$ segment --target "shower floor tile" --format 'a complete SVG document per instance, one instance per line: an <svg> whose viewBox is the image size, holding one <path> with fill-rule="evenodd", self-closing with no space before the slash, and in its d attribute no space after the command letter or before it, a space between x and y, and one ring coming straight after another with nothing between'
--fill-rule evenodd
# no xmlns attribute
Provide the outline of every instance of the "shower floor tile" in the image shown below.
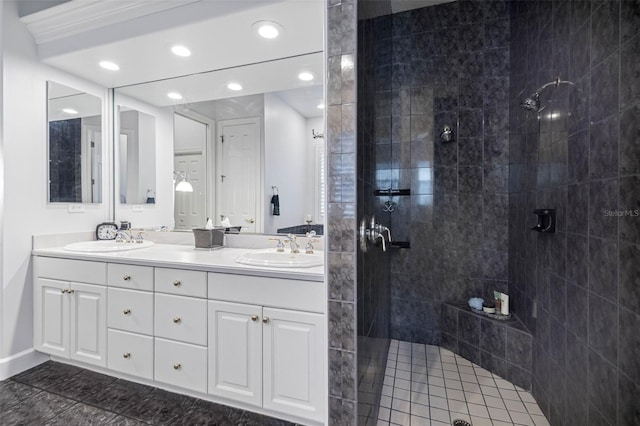
<svg viewBox="0 0 640 426"><path fill-rule="evenodd" d="M501 426L505 425L550 426L530 393L495 375L446 349L435 346L392 340L390 346L378 419L377 426L450 426L455 419L463 419L475 426Z"/></svg>

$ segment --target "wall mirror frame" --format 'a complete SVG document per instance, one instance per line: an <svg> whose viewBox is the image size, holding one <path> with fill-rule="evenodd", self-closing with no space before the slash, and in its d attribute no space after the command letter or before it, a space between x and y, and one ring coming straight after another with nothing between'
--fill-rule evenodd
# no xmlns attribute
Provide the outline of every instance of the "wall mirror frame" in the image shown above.
<svg viewBox="0 0 640 426"><path fill-rule="evenodd" d="M47 202L51 204L58 203L71 204L75 203L88 204L100 204L103 199L103 188L107 187L103 181L103 165L105 161L103 142L103 102L101 98L53 81L47 81Z"/></svg>

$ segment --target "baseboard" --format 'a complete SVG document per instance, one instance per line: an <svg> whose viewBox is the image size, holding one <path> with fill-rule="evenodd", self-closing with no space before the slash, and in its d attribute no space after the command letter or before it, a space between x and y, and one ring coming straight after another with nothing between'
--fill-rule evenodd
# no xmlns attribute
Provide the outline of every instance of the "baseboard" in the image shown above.
<svg viewBox="0 0 640 426"><path fill-rule="evenodd" d="M0 380L4 380L42 363L50 359L49 355L38 352L31 348L6 358L0 358Z"/></svg>

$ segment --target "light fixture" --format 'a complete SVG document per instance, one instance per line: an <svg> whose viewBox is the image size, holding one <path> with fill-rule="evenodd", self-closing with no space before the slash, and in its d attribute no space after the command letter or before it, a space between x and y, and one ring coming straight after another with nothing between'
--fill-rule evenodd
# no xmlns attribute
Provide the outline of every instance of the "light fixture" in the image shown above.
<svg viewBox="0 0 640 426"><path fill-rule="evenodd" d="M177 56L183 57L187 57L191 56L191 52L187 47L180 45L174 45L171 49L172 53L176 55Z"/></svg>
<svg viewBox="0 0 640 426"><path fill-rule="evenodd" d="M298 78L303 81L310 81L314 80L315 77L313 73L305 71L298 74Z"/></svg>
<svg viewBox="0 0 640 426"><path fill-rule="evenodd" d="M236 82L229 82L227 86L228 89L234 91L238 91L242 90L243 86Z"/></svg>
<svg viewBox="0 0 640 426"><path fill-rule="evenodd" d="M193 192L193 187L191 183L187 181L186 177L186 173L181 171L173 171L174 178L174 182L179 181L175 187L175 192Z"/></svg>
<svg viewBox="0 0 640 426"><path fill-rule="evenodd" d="M321 103L317 105L318 110L319 109L323 109L325 108L325 104L323 103Z"/></svg>
<svg viewBox="0 0 640 426"><path fill-rule="evenodd" d="M283 31L282 25L272 21L256 21L252 26L252 30L256 33L263 38L268 39L274 39L278 37Z"/></svg>
<svg viewBox="0 0 640 426"><path fill-rule="evenodd" d="M183 99L183 97L180 93L176 92L170 92L166 94L170 99L179 100Z"/></svg>
<svg viewBox="0 0 640 426"><path fill-rule="evenodd" d="M68 114L72 114L73 115L78 114L78 111L72 108L65 108L61 110L63 111L63 112Z"/></svg>
<svg viewBox="0 0 640 426"><path fill-rule="evenodd" d="M103 68L112 71L117 71L121 68L115 63L110 61L102 61L98 64Z"/></svg>

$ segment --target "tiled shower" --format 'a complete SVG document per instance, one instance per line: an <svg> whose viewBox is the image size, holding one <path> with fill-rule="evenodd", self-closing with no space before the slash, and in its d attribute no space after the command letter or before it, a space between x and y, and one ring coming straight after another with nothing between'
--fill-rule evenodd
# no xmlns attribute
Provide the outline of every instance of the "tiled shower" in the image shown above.
<svg viewBox="0 0 640 426"><path fill-rule="evenodd" d="M605 1L456 1L394 13L394 2L361 2L330 0L328 46L329 205L330 353L330 418L333 424L365 423L378 410L390 339L444 347L506 378L530 377L518 385L530 390L551 425L640 425L640 216L640 4L637 0ZM470 296L488 297L495 289L510 294L512 311L532 336L531 363L527 365L496 355L490 344L501 336L479 329L480 343L475 346L448 332L447 317L442 314L443 302L462 307ZM359 218L372 214L391 229L394 240L410 248L371 249L365 254L357 249L356 229ZM556 233L533 232L534 209L556 209ZM540 111L524 111L519 102L556 77L573 84L552 85L540 93ZM411 189L408 196L374 195L374 190ZM453 142L443 143L439 137L446 124L453 129Z"/></svg>

